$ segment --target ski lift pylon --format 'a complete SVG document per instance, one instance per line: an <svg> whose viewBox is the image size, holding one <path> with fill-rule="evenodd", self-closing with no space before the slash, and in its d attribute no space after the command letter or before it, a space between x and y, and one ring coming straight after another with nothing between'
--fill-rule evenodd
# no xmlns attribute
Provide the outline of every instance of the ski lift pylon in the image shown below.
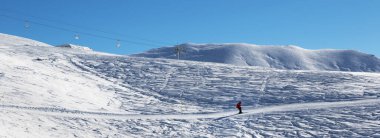
<svg viewBox="0 0 380 138"><path fill-rule="evenodd" d="M74 38L77 40L80 38L78 34L75 34Z"/></svg>
<svg viewBox="0 0 380 138"><path fill-rule="evenodd" d="M117 40L116 43L116 47L119 48L120 48L121 45L120 40Z"/></svg>
<svg viewBox="0 0 380 138"><path fill-rule="evenodd" d="M29 29L30 28L30 24L28 20L26 20L25 19L24 24L25 29Z"/></svg>

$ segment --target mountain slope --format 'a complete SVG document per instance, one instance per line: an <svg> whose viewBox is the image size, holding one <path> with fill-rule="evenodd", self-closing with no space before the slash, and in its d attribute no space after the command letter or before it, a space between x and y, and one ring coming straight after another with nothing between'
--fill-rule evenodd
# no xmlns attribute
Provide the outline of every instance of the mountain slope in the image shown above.
<svg viewBox="0 0 380 138"><path fill-rule="evenodd" d="M5 46L18 45L22 45L39 46L51 46L51 45L41 42L34 40L32 40L30 39L17 36L11 35L0 33L0 46Z"/></svg>
<svg viewBox="0 0 380 138"><path fill-rule="evenodd" d="M305 70L317 70L340 71L380 72L380 59L379 59L372 55L366 54L351 50L309 50L294 46L261 46L249 44L182 44L181 46L184 50L180 58L186 60L223 63L244 66L255 66L268 67L280 69ZM164 58L176 59L175 47L162 47L164 48L153 49L144 53L132 55L137 57Z"/></svg>
<svg viewBox="0 0 380 138"><path fill-rule="evenodd" d="M6 40L16 45L0 46L0 137L139 137L371 137L379 136L380 101L376 98L380 96L380 73L374 73L314 71L301 71L281 70L270 68L243 66L238 66L223 64L165 59L157 59L123 56L84 50L61 47L46 47L17 44L14 39ZM233 115L235 111L234 104L239 100L243 101L243 115Z"/></svg>

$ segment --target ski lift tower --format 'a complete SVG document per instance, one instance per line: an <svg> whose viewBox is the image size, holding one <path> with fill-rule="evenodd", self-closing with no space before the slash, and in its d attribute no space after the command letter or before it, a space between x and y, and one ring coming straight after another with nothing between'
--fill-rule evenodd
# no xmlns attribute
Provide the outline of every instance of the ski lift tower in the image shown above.
<svg viewBox="0 0 380 138"><path fill-rule="evenodd" d="M30 27L30 24L28 20L25 20L24 22L24 26L25 30L27 30L28 31Z"/></svg>
<svg viewBox="0 0 380 138"><path fill-rule="evenodd" d="M177 55L177 60L181 59L180 58L180 54L184 52L185 52L185 50L183 46L179 45L178 45L175 47L175 51Z"/></svg>

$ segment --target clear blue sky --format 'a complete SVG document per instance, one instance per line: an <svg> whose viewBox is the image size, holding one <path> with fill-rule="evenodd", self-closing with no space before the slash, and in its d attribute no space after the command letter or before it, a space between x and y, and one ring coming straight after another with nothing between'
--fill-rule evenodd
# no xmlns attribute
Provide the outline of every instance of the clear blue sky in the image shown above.
<svg viewBox="0 0 380 138"><path fill-rule="evenodd" d="M73 43L88 46L98 51L122 54L128 54L141 52L151 48L168 45L188 42L199 43L249 43L267 45L296 45L309 49L320 49L324 48L341 49L351 49L373 54L380 58L380 0L106 0L1 0L0 13L9 17L0 16L0 32L27 37L55 45L65 43ZM121 42L121 47L116 49L116 40L94 37L79 33L80 40L74 39L75 33L67 31L84 32L122 40L137 41L148 45ZM30 27L26 31L23 20L29 20ZM33 22L46 25L50 27L33 24ZM124 34L120 35L109 34L108 32ZM108 33L96 31L102 30ZM53 28L58 26L60 29ZM13 17L18 19L8 18Z"/></svg>

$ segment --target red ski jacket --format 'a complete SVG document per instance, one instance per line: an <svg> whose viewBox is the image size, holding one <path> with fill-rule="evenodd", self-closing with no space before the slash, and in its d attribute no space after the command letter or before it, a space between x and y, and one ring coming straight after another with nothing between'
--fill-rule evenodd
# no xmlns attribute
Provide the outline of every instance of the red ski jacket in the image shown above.
<svg viewBox="0 0 380 138"><path fill-rule="evenodd" d="M241 103L237 103L239 104L236 104L236 108L239 108L237 109L241 108Z"/></svg>

